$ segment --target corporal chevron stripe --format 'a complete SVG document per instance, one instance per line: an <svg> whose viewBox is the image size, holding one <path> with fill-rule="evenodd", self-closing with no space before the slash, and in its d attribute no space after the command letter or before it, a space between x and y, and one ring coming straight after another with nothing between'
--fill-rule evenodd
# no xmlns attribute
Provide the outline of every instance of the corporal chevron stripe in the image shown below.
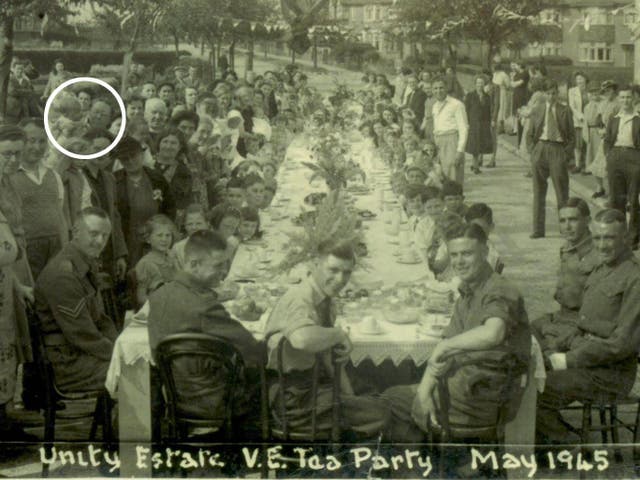
<svg viewBox="0 0 640 480"><path fill-rule="evenodd" d="M57 308L63 314L69 316L73 318L77 318L86 305L86 299L84 298L73 308L71 308L59 305Z"/></svg>

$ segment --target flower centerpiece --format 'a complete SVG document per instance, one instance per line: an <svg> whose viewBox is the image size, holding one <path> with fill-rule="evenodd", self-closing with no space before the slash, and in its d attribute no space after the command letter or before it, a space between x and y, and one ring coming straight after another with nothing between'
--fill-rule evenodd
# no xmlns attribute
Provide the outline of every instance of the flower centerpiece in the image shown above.
<svg viewBox="0 0 640 480"><path fill-rule="evenodd" d="M345 187L349 181L359 178L365 181L366 175L359 165L349 157L350 147L341 133L328 124L326 124L315 130L311 151L312 162L303 162L303 164L314 172L308 181L311 183L318 178L324 179L330 191L338 191Z"/></svg>
<svg viewBox="0 0 640 480"><path fill-rule="evenodd" d="M331 191L318 206L314 215L305 216L301 224L303 232L294 232L288 233L289 239L285 247L287 251L284 258L276 268L276 274L287 273L299 264L312 261L320 256L323 252L330 251L338 247L349 246L355 250L358 264L363 264L362 258L358 254L363 243L363 234L361 228L361 222L356 213L347 206L344 200L344 196L341 192Z"/></svg>

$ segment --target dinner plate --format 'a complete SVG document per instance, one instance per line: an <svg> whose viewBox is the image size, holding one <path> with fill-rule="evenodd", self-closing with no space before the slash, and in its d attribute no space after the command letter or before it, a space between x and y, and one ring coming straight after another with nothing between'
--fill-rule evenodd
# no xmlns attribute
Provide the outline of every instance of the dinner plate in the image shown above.
<svg viewBox="0 0 640 480"><path fill-rule="evenodd" d="M411 260L401 258L397 258L396 261L397 263L402 264L413 265L418 264L422 262L421 259Z"/></svg>
<svg viewBox="0 0 640 480"><path fill-rule="evenodd" d="M384 329L380 329L375 331L362 330L364 329L359 328L358 331L359 334L370 336L377 336L382 335L386 333Z"/></svg>

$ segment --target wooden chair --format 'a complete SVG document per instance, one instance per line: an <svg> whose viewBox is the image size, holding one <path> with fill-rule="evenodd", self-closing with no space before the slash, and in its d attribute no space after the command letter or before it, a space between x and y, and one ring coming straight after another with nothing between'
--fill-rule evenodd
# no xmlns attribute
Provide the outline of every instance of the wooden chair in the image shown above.
<svg viewBox="0 0 640 480"><path fill-rule="evenodd" d="M492 360L482 357L482 351L478 355L467 352L463 360L454 359L454 364L438 382L437 388L440 405L438 415L439 427L430 425L430 432L434 433L439 435L440 457L440 477L444 479L444 447L448 444L470 439L478 440L483 443L495 445L500 447L504 445L506 424L514 418L519 408L524 388L520 386L521 375L528 373L528 367L514 356L499 360ZM500 393L501 402L498 408L498 415L494 422L486 425L476 426L455 425L450 423L449 414L451 403L448 381L460 368L472 365L480 366L502 372L506 369L506 373L503 389Z"/></svg>
<svg viewBox="0 0 640 480"><path fill-rule="evenodd" d="M278 419L272 416L270 424L270 438L279 442L289 443L293 446L300 443L310 443L321 442L330 443L334 452L338 452L341 437L340 418L340 398L341 370L335 362L335 356L332 355L332 360L334 372L332 387L332 421L330 431L317 431L317 395L320 376L320 366L322 362L322 354L316 354L316 359L312 373L312 404L310 414L311 426L310 430L297 431L289 426L285 402L285 393L287 385L286 374L284 370L283 357L284 346L287 341L283 335L276 348L277 373L277 382L279 391L278 412ZM299 466L299 457L283 453L279 461Z"/></svg>
<svg viewBox="0 0 640 480"><path fill-rule="evenodd" d="M234 441L234 407L233 402L239 386L240 375L245 366L241 353L225 339L204 333L181 333L168 336L159 343L156 352L156 362L165 398L165 410L169 427L169 438L185 444L197 444L188 441L189 429L194 428L210 428L215 439L224 442ZM175 361L182 358L200 358L212 361L214 366L218 365L223 373L221 384L223 388L221 396L224 402L222 415L209 418L202 418L180 412L180 393L176 386L176 378L173 367ZM259 369L260 377L260 412L262 447L264 456L266 452L269 428L268 415L268 403L266 387L266 373L263 362ZM263 459L262 464L263 478L267 476L267 462Z"/></svg>
<svg viewBox="0 0 640 480"><path fill-rule="evenodd" d="M123 319L118 306L117 297L115 291L115 287L109 274L102 272L98 278L100 294L103 302L104 311L107 316L112 319L118 332L121 332L123 328Z"/></svg>
<svg viewBox="0 0 640 480"><path fill-rule="evenodd" d="M53 367L47 355L39 319L33 308L29 306L27 312L34 359L42 384L44 411L44 448L49 456L55 442L57 412L76 402L95 401L95 408L89 413L81 411L74 414L65 414L63 419L68 420L87 418L92 418L89 436L89 441L95 441L98 425L102 428L103 440L107 446L110 446L113 440L112 420L111 416L113 403L106 389L68 393L60 391L56 384ZM42 476L47 477L49 473L49 467L48 463L43 463Z"/></svg>
<svg viewBox="0 0 640 480"><path fill-rule="evenodd" d="M233 403L244 362L239 351L225 339L202 333L181 333L167 336L158 345L156 352L156 361L165 396L166 413L169 429L169 436L171 440L187 440L190 428L205 428L215 430L223 441L229 441L233 433ZM176 386L176 377L174 371L174 365L176 361L187 357L191 359L199 358L211 361L224 374L220 384L223 388L221 394L224 404L221 415L209 418L200 418L181 412L181 395Z"/></svg>
<svg viewBox="0 0 640 480"><path fill-rule="evenodd" d="M585 453L585 446L591 443L590 434L594 432L601 432L602 445L609 445L609 436L614 447L614 457L617 462L622 462L623 458L619 443L619 431L621 427L632 433L633 455L634 464L638 464L640 460L640 454L638 446L640 439L640 398L631 395L624 398L618 398L611 396L589 401L577 401L562 410L567 411L582 411L581 428L570 427L574 432L580 435L583 457ZM617 409L622 406L635 406L634 422L626 422L621 419ZM599 424L594 426L593 417L594 409L599 412Z"/></svg>

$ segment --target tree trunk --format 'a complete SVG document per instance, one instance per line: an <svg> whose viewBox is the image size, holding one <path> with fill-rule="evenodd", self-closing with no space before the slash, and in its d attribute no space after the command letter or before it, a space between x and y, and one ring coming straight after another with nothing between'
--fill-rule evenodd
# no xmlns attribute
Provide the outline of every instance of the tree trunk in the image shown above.
<svg viewBox="0 0 640 480"><path fill-rule="evenodd" d="M268 41L265 41L264 44L264 58L267 59L268 57L268 45L269 45Z"/></svg>
<svg viewBox="0 0 640 480"><path fill-rule="evenodd" d="M229 49L229 61L230 69L234 71L235 71L235 39L233 39L230 44Z"/></svg>
<svg viewBox="0 0 640 480"><path fill-rule="evenodd" d="M212 80L215 81L217 73L217 56L216 58L217 52L217 47L219 47L219 42L217 46L215 40L211 40L210 43L210 61Z"/></svg>
<svg viewBox="0 0 640 480"><path fill-rule="evenodd" d="M251 71L253 71L254 57L254 51L255 47L253 35L250 35L248 41L248 50L246 58L246 66L245 70L246 72Z"/></svg>
<svg viewBox="0 0 640 480"><path fill-rule="evenodd" d="M205 41L203 37L201 40L201 51L200 55L203 57L204 57L205 49Z"/></svg>
<svg viewBox="0 0 640 480"><path fill-rule="evenodd" d="M318 43L317 39L317 35L314 34L313 41L313 48L312 53L313 65L314 69L318 69L318 50L317 43Z"/></svg>
<svg viewBox="0 0 640 480"><path fill-rule="evenodd" d="M486 66L491 69L493 62L493 57L495 49L495 47L491 41L489 40L487 43L487 49Z"/></svg>
<svg viewBox="0 0 640 480"><path fill-rule="evenodd" d="M139 21L136 21L135 27L130 40L127 51L124 53L123 62L122 74L121 87L121 94L126 95L127 86L130 67L132 62L136 47L138 34L139 34L139 27L140 29Z"/></svg>
<svg viewBox="0 0 640 480"><path fill-rule="evenodd" d="M174 46L176 55L176 59L179 60L180 58L180 39L176 30L173 33Z"/></svg>
<svg viewBox="0 0 640 480"><path fill-rule="evenodd" d="M216 60L216 65L219 66L219 62L221 55L221 46L222 42L221 38L220 38L216 46L216 56L215 54Z"/></svg>
<svg viewBox="0 0 640 480"><path fill-rule="evenodd" d="M295 64L296 59L296 55L294 50L292 48L291 53L291 64Z"/></svg>
<svg viewBox="0 0 640 480"><path fill-rule="evenodd" d="M6 116L7 99L10 71L13 55L14 17L9 17L4 19L2 26L2 45L0 45L0 118L4 124Z"/></svg>

